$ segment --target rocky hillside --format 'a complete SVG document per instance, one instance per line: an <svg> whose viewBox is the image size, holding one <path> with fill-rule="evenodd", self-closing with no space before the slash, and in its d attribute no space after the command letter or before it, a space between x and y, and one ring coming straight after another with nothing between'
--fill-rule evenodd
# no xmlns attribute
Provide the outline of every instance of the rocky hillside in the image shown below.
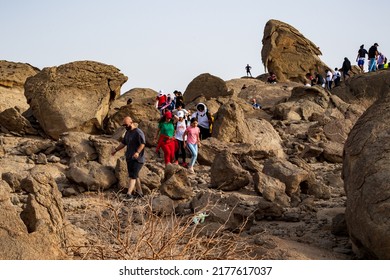
<svg viewBox="0 0 390 280"><path fill-rule="evenodd" d="M215 121L211 138L203 140L194 175L179 165L164 166L162 156L156 153L153 138L156 132L159 115L153 105L156 92L150 89L133 89L120 96L120 88L127 79L116 67L92 61L82 61L44 69L27 75L24 69L14 75L1 73L2 88L20 84L19 77L26 77L23 93L26 97L26 107L0 100L0 185L0 259L324 259L389 258L390 252L384 241L388 239L388 208L387 119L390 71L355 75L330 92L320 87L305 87L287 78L296 76L293 70L283 83L269 84L255 78L243 78L226 81L207 73L201 74L191 82L185 92L186 108L193 110L198 102L204 102L213 114ZM142 187L146 196L138 199L125 199L123 192L128 184L126 165L122 152L111 157L111 151L123 134L121 121L128 114L145 133L147 141L146 154L147 161L141 171ZM253 109L249 102L253 97L262 105L262 109ZM10 62L0 62L0 69L7 68ZM273 54L274 63L284 61Z"/></svg>

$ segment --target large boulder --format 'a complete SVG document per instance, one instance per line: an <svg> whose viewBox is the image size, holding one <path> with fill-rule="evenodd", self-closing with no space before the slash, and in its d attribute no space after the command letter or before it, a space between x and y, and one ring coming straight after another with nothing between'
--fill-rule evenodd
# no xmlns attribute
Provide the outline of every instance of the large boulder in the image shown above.
<svg viewBox="0 0 390 280"><path fill-rule="evenodd" d="M28 78L25 84L25 95L35 117L39 122L43 130L52 138L58 139L61 134L68 131L81 131L89 133L97 133L103 129L103 122L108 113L110 103L119 95L121 86L127 81L127 77L120 73L118 69L113 66L91 61L78 61L55 67L51 67L45 68L35 76Z"/></svg>
<svg viewBox="0 0 390 280"><path fill-rule="evenodd" d="M384 70L356 75L347 80L345 84L343 84L339 87L333 88L332 93L342 98L345 102L354 104L358 104L367 108L373 104L376 100L382 97L383 93L386 93L388 88L390 84L390 71Z"/></svg>
<svg viewBox="0 0 390 280"><path fill-rule="evenodd" d="M307 73L316 71L320 73L325 73L325 69L331 69L321 61L318 56L322 54L318 47L312 42L303 36L297 29L286 23L276 20L269 20L265 26L262 42L263 46L261 53L263 63L267 70L276 74L278 81L286 81L288 80L302 83L305 81Z"/></svg>
<svg viewBox="0 0 390 280"><path fill-rule="evenodd" d="M226 85L225 81L218 77L212 75L208 73L205 73L200 75L193 79L187 87L183 95L185 103L188 103L192 101L201 96L203 96L207 99L214 98L221 96L228 96L233 94L233 92L229 92Z"/></svg>
<svg viewBox="0 0 390 280"><path fill-rule="evenodd" d="M390 212L390 188L389 184L390 178L390 143L389 139L390 121L390 93L388 89L380 94L384 97L376 101L361 117L356 123L349 135L344 148L343 173L344 185L347 196L346 219L351 240L360 254L368 258L390 259L390 241L389 237L390 227L389 210Z"/></svg>
<svg viewBox="0 0 390 280"><path fill-rule="evenodd" d="M15 107L15 106L19 108L21 112L25 111L30 107L27 103L26 97L24 95L24 85L27 78L36 75L39 71L39 69L28 64L24 63L11 62L3 60L0 60L0 113L6 109Z"/></svg>
<svg viewBox="0 0 390 280"><path fill-rule="evenodd" d="M242 168L238 160L232 154L227 151L217 154L211 166L210 175L211 173L211 187L219 189L226 191L234 191L243 188L249 184L250 180L250 173Z"/></svg>
<svg viewBox="0 0 390 280"><path fill-rule="evenodd" d="M307 171L288 161L279 159L272 158L267 160L266 160L264 164L263 173L267 175L275 178L282 182L286 185L286 194L290 196L299 193L301 189L301 186L304 186L308 184L309 174Z"/></svg>
<svg viewBox="0 0 390 280"><path fill-rule="evenodd" d="M121 127L124 117L130 116L133 122L139 123L143 121L151 121L157 123L161 116L159 111L152 105L148 104L131 104L122 106L114 112L112 109L112 115L110 115L105 128L107 132L112 134L117 129Z"/></svg>
<svg viewBox="0 0 390 280"><path fill-rule="evenodd" d="M215 118L215 122L213 128L212 136L221 141L226 142L250 144L252 145L251 151L263 151L274 154L275 156L283 158L284 154L281 143L282 141L279 135L270 123L264 119L246 118L244 111L246 106L251 106L244 103L238 99L230 99L227 103L221 106Z"/></svg>
<svg viewBox="0 0 390 280"><path fill-rule="evenodd" d="M160 187L160 192L165 195L174 200L188 199L194 195L193 189L191 187L191 183L187 174L187 170L178 165L170 164L165 167L165 174L164 178Z"/></svg>

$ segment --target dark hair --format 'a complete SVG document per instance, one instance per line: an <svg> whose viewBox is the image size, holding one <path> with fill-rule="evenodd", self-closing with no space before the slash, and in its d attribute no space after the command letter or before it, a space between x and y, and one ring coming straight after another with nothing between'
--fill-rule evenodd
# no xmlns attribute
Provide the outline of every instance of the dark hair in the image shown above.
<svg viewBox="0 0 390 280"><path fill-rule="evenodd" d="M197 117L192 117L190 121L191 124L195 122L196 121L198 121Z"/></svg>

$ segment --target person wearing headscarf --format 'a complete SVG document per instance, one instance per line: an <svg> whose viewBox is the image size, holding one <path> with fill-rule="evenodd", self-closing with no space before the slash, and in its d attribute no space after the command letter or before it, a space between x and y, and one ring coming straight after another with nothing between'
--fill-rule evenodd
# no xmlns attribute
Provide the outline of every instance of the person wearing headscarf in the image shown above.
<svg viewBox="0 0 390 280"><path fill-rule="evenodd" d="M207 106L203 103L198 103L196 107L197 111L196 112L192 114L191 118L197 118L198 124L198 126L200 130L200 136L201 140L208 139L206 138L211 137L211 129L213 121L210 113L207 108Z"/></svg>

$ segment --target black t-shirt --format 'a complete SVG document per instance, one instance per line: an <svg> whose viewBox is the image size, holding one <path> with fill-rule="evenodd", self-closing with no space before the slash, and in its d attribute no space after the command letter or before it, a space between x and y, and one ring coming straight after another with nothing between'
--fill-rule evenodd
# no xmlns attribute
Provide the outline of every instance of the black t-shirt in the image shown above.
<svg viewBox="0 0 390 280"><path fill-rule="evenodd" d="M359 48L358 55L360 58L364 58L366 54L368 54L367 50L363 48L361 48L360 50Z"/></svg>
<svg viewBox="0 0 390 280"><path fill-rule="evenodd" d="M368 58L375 58L375 57L377 53L377 48L374 44L373 46L371 46L368 52Z"/></svg>
<svg viewBox="0 0 390 280"><path fill-rule="evenodd" d="M344 60L342 67L342 69L345 73L346 72L350 71L352 67L351 68L351 64L349 60Z"/></svg>
<svg viewBox="0 0 390 280"><path fill-rule="evenodd" d="M131 160L133 156L141 144L145 144L146 143L145 138L143 131L138 128L136 128L132 130L127 130L125 135L122 141L123 144L127 146L126 154L126 158L127 160ZM138 159L135 159L140 163L144 163L145 161L144 152L144 148L139 155Z"/></svg>
<svg viewBox="0 0 390 280"><path fill-rule="evenodd" d="M321 74L317 74L316 76L317 84L323 84L324 83L324 79L322 75Z"/></svg>

